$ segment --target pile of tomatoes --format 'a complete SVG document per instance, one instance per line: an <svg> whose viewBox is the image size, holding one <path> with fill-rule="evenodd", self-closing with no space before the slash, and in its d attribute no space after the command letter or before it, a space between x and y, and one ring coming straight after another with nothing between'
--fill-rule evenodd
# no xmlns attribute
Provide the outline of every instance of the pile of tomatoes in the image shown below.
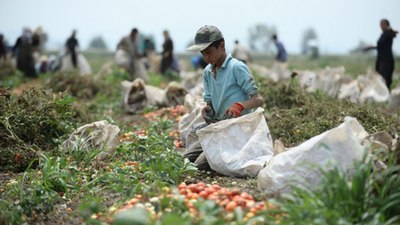
<svg viewBox="0 0 400 225"><path fill-rule="evenodd" d="M167 119L174 121L176 121L176 122L180 120L180 117L186 113L186 110L184 106L182 105L178 105L174 107L169 107L160 109L152 112L147 113L143 115L146 119L150 120L155 121L159 120L160 118Z"/></svg>
<svg viewBox="0 0 400 225"><path fill-rule="evenodd" d="M164 198L174 199L181 198L189 211L190 215L195 216L199 215L198 209L196 207L196 201L207 200L215 201L218 206L227 214L231 214L237 208L239 208L246 213L243 220L246 221L253 217L260 211L264 211L268 209L276 209L276 207L270 204L267 204L262 201L255 201L252 195L245 192L242 192L237 189L230 189L222 187L217 184L206 184L202 182L190 184L182 183L178 185L178 189L171 190L170 188L166 187L163 188L163 194L156 197L149 198L145 198L141 195L137 195L133 198L127 201L120 209L116 210L116 213L135 207L144 207L155 220L162 215L162 212L156 212L154 206L159 204L160 200ZM165 208L164 211L168 212L173 209Z"/></svg>

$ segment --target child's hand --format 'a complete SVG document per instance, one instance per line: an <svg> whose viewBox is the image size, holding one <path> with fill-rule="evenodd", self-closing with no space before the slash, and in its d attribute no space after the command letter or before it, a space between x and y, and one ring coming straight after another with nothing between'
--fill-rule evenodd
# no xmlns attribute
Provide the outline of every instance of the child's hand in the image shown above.
<svg viewBox="0 0 400 225"><path fill-rule="evenodd" d="M226 114L228 118L234 118L239 117L241 113L244 109L244 107L240 102L236 102L235 104L234 102L226 112L225 114Z"/></svg>
<svg viewBox="0 0 400 225"><path fill-rule="evenodd" d="M213 117L215 114L215 113L212 107L208 105L203 108L202 108L201 112L203 117L207 124L209 124L213 122Z"/></svg>

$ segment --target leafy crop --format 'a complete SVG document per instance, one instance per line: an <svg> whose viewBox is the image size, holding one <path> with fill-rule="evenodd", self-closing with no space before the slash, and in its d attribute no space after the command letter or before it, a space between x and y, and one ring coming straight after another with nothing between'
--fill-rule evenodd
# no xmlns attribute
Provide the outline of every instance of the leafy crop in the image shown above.
<svg viewBox="0 0 400 225"><path fill-rule="evenodd" d="M356 117L369 134L381 131L388 131L394 133L400 133L400 121L395 117L390 114L381 113L383 106L378 104L366 104L360 105L330 97L321 92L307 93L299 87L295 80L292 80L289 86L282 84L273 84L268 81L260 82L260 88L262 96L264 96L265 104L268 110L267 116L268 124L274 139L280 139L286 146L295 146L313 137L337 126L343 122L345 116L349 116Z"/></svg>
<svg viewBox="0 0 400 225"><path fill-rule="evenodd" d="M80 99L90 99L94 97L101 89L106 89L102 86L102 82L96 81L93 76L87 75L81 75L76 72L58 72L53 74L49 77L47 81L47 85L55 92L63 92L67 91L69 93L73 96Z"/></svg>
<svg viewBox="0 0 400 225"><path fill-rule="evenodd" d="M0 170L5 170L9 169L16 170L23 170L28 166L32 159L38 158L37 151L53 151L57 146L61 137L69 133L75 125L76 118L76 114L72 107L73 99L62 94L55 94L42 90L33 88L24 91L19 97L11 94L7 96L0 96L0 105L3 105L0 109L0 152L1 156L0 163Z"/></svg>
<svg viewBox="0 0 400 225"><path fill-rule="evenodd" d="M292 195L287 196L280 204L283 217L281 222L285 224L398 224L400 220L398 213L400 209L400 189L398 188L400 184L399 167L393 167L385 171L377 173L372 172L372 164L358 163L353 174L349 176L341 172L337 169L329 172L324 172L324 179L321 186L316 187L316 190L312 191L304 189L296 189Z"/></svg>

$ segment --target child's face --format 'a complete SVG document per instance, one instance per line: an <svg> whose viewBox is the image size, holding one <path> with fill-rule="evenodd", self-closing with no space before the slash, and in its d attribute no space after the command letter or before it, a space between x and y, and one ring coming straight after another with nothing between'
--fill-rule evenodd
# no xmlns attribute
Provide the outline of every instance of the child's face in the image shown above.
<svg viewBox="0 0 400 225"><path fill-rule="evenodd" d="M223 56L224 50L223 46L223 41L217 48L212 46L207 47L205 50L201 51L201 52L203 56L205 61L210 64L215 64L221 60L219 59Z"/></svg>

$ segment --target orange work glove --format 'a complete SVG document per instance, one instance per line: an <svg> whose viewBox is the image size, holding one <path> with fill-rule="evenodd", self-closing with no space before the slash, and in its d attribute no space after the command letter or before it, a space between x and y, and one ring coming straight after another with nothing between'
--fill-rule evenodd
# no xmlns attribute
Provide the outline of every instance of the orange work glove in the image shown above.
<svg viewBox="0 0 400 225"><path fill-rule="evenodd" d="M226 113L229 119L230 118L234 118L239 117L241 113L244 109L244 107L240 102L236 102L234 103L233 103L230 107L226 112Z"/></svg>

